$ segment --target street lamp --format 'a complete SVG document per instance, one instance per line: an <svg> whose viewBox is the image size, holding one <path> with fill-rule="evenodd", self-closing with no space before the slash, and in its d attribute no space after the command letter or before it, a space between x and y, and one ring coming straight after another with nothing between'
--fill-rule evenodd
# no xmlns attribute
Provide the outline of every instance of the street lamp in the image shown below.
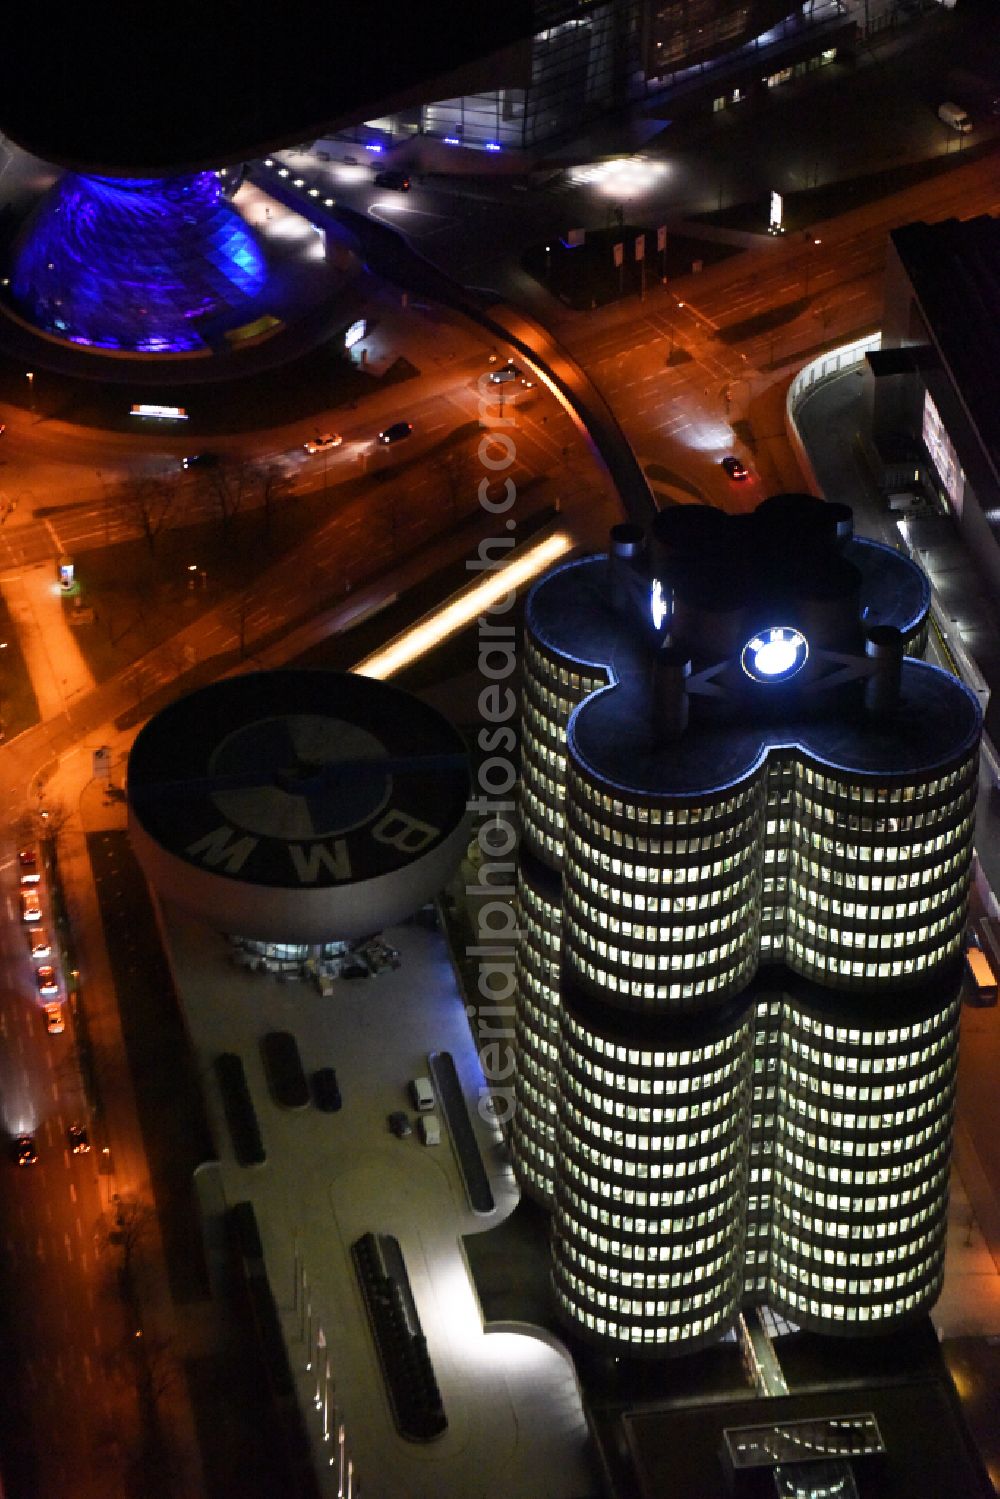
<svg viewBox="0 0 1000 1499"><path fill-rule="evenodd" d="M25 376L28 383L29 393L30 409L35 412L34 385L34 372L28 371Z"/></svg>
<svg viewBox="0 0 1000 1499"><path fill-rule="evenodd" d="M811 262L808 254L805 261L804 282L804 296L808 297L809 293L809 281L811 266ZM816 237L811 240L813 246L819 246L822 242L821 238Z"/></svg>

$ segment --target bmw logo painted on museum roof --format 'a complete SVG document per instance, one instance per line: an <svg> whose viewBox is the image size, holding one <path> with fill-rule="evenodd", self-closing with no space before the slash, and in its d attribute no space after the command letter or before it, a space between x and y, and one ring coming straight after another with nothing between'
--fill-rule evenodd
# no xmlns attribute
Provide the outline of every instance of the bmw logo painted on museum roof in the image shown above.
<svg viewBox="0 0 1000 1499"><path fill-rule="evenodd" d="M366 935L409 914L440 889L463 851L469 782L467 756L459 734L440 714L401 689L363 677L328 671L263 672L224 680L179 699L149 721L135 741L129 760L129 814L132 845L159 894L221 929L267 940L312 941Z"/></svg>

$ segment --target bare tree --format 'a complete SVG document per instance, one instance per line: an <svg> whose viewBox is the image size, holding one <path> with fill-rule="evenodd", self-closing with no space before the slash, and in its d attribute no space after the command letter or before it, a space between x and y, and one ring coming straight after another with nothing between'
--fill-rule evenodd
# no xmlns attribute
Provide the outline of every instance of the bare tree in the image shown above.
<svg viewBox="0 0 1000 1499"><path fill-rule="evenodd" d="M176 481L171 475L141 475L128 476L112 491L111 502L122 518L142 535L151 557L155 556L158 539L176 505L179 489Z"/></svg>
<svg viewBox="0 0 1000 1499"><path fill-rule="evenodd" d="M462 443L442 449L432 457L430 466L443 496L447 502L450 516L453 521L462 511L472 510L476 492L476 482L474 458L470 447Z"/></svg>
<svg viewBox="0 0 1000 1499"><path fill-rule="evenodd" d="M249 593L245 592L236 597L231 606L230 614L237 631L239 657L240 661L245 660L246 650L247 628L254 601Z"/></svg>
<svg viewBox="0 0 1000 1499"><path fill-rule="evenodd" d="M70 808L59 798L41 793L38 807L31 807L25 810L15 825L16 837L20 843L29 843L39 840L50 840L57 845L72 819Z"/></svg>
<svg viewBox="0 0 1000 1499"><path fill-rule="evenodd" d="M116 1194L112 1199L111 1212L105 1220L102 1238L105 1245L117 1247L121 1253L123 1270L131 1272L139 1252L149 1238L156 1220L156 1212L152 1203L131 1195L121 1197Z"/></svg>
<svg viewBox="0 0 1000 1499"><path fill-rule="evenodd" d="M198 486L211 503L220 522L224 536L229 534L233 519L249 505L257 484L255 465L241 458L233 458L221 462L200 472Z"/></svg>
<svg viewBox="0 0 1000 1499"><path fill-rule="evenodd" d="M274 462L258 466L256 473L263 516L263 529L266 537L270 534L275 507L290 494L293 484L292 477Z"/></svg>

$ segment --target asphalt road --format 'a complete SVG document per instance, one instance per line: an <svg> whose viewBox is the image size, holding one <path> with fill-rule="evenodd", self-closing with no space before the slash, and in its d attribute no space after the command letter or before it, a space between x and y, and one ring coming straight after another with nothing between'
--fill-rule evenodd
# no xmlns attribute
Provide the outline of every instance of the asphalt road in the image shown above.
<svg viewBox="0 0 1000 1499"><path fill-rule="evenodd" d="M116 1499L127 1492L114 1472L115 1444L128 1420L127 1364L121 1363L131 1332L115 1291L107 1180L98 1174L99 1151L73 1156L67 1144L66 1127L89 1116L75 1059L71 1006L63 1005L68 1028L62 1035L47 1035L18 904L16 864L8 844L8 858L0 874L0 1088L4 1127L3 1160L0 1164L0 1264L2 1268L4 1338L18 1351L4 1353L5 1368L18 1370L18 1379L6 1379L0 1410L0 1455L8 1499L37 1499L40 1495L85 1499ZM39 1162L23 1169L15 1164L10 1140L20 1132L35 1136ZM45 925L54 934L45 896Z"/></svg>

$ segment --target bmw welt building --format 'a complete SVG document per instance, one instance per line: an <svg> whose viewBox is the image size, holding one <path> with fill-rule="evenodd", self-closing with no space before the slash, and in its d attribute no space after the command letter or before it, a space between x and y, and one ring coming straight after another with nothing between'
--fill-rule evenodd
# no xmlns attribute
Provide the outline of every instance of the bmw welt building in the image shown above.
<svg viewBox="0 0 1000 1499"><path fill-rule="evenodd" d="M930 602L927 582L915 564L881 544L854 537L850 509L803 495L778 495L738 518L698 505L663 511L648 533L616 526L609 554L564 563L534 587L526 611L522 823L518 876L517 1105L510 1142L521 1186L551 1211L551 1273L560 1318L578 1338L617 1355L661 1357L693 1350L725 1335L745 1305L762 1302L812 1332L855 1336L892 1330L927 1312L942 1287L959 1020L959 985L969 884L981 713L963 684L920 659Z"/></svg>

